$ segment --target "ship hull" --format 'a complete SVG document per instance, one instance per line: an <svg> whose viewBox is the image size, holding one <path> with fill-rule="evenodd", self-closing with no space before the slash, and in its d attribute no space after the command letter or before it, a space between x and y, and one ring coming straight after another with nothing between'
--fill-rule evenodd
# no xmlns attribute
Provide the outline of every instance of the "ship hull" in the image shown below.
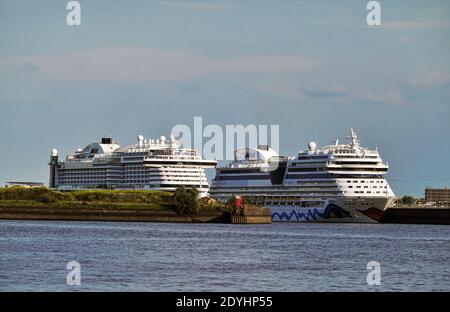
<svg viewBox="0 0 450 312"><path fill-rule="evenodd" d="M281 206L270 206L273 222L325 222L348 223L377 223L383 215L387 207L392 204L393 198L337 198L328 200L323 207L303 207Z"/></svg>

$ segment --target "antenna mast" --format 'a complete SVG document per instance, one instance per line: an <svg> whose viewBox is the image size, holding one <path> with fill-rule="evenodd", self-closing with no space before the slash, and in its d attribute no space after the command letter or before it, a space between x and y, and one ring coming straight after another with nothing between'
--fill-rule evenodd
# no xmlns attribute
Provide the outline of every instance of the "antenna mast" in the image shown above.
<svg viewBox="0 0 450 312"><path fill-rule="evenodd" d="M358 138L356 132L352 129L354 128L350 128L350 132L351 136L350 135L351 142L351 146L354 147L359 147L359 145Z"/></svg>

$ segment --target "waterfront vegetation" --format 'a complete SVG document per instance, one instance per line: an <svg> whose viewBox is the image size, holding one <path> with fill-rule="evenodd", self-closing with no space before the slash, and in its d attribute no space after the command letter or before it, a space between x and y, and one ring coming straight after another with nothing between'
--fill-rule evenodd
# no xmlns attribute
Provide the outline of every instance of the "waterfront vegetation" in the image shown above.
<svg viewBox="0 0 450 312"><path fill-rule="evenodd" d="M404 205L412 205L416 203L417 199L415 197L407 195L406 195L401 198L401 203Z"/></svg>
<svg viewBox="0 0 450 312"><path fill-rule="evenodd" d="M64 192L53 190L43 187L30 188L20 187L9 187L5 188L0 188L0 211L7 209L36 209L56 213L69 210L78 211L100 210L117 211L130 211L143 212L147 211L156 212L174 212L177 214L191 214L207 212L215 212L219 213L227 211L227 206L209 198L196 199L197 190L188 190L190 189L178 190L173 194L168 192L139 190L88 190L68 192Z"/></svg>
<svg viewBox="0 0 450 312"><path fill-rule="evenodd" d="M197 189L187 189L183 186L177 188L173 196L173 200L174 204L175 212L179 214L196 214L198 207L198 193Z"/></svg>

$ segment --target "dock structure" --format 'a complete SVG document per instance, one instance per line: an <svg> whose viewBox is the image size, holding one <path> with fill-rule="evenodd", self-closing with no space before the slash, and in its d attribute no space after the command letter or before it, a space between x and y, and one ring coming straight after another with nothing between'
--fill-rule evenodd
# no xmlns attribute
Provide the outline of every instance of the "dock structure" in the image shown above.
<svg viewBox="0 0 450 312"><path fill-rule="evenodd" d="M272 223L272 220L270 208L264 207L244 207L234 211L231 216L231 224L268 224Z"/></svg>
<svg viewBox="0 0 450 312"><path fill-rule="evenodd" d="M412 206L408 207L396 207L388 208L383 216L380 220L379 223L404 224L441 224L446 225L450 224L450 206L437 208L435 207L417 207Z"/></svg>

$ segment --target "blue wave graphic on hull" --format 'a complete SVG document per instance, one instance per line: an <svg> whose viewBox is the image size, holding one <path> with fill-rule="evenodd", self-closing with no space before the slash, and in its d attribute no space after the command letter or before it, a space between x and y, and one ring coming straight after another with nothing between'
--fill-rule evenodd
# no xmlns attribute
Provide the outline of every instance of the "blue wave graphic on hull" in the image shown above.
<svg viewBox="0 0 450 312"><path fill-rule="evenodd" d="M308 221L317 221L317 217L327 219L331 217L334 218L338 218L351 217L351 214L342 208L332 203L329 203L323 212L316 208L307 210L307 213L301 212L297 212L294 208L289 214L285 212L280 213L276 212L272 212L272 220L276 221L277 217L280 221L285 220L289 221L294 220L299 221L303 220Z"/></svg>
<svg viewBox="0 0 450 312"><path fill-rule="evenodd" d="M302 212L297 212L296 210L292 210L289 214L285 212L279 213L276 212L272 213L272 218L274 221L277 216L279 220L284 220L291 221L295 216L295 220L299 221L302 220L310 221L311 219L315 221L317 220L317 217L326 218L324 213L323 215L317 208L312 209L314 210L308 209L308 210L306 214Z"/></svg>

